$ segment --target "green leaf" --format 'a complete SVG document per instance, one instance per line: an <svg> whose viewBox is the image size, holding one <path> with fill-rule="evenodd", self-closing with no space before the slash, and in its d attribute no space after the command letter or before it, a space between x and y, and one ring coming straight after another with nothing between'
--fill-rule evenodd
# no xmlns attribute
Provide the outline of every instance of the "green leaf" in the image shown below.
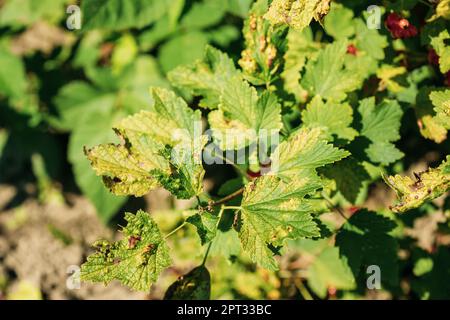
<svg viewBox="0 0 450 320"><path fill-rule="evenodd" d="M400 139L399 131L401 123L401 119L403 112L398 102L391 100L384 100L379 105L375 105L375 97L361 100L358 110L361 115L362 128L359 134L369 139L372 143L366 151L371 161L383 164L388 164L394 162L404 155L391 143Z"/></svg>
<svg viewBox="0 0 450 320"><path fill-rule="evenodd" d="M79 125L70 136L68 148L68 158L74 171L75 180L77 184L83 192L95 206L98 214L103 222L107 222L119 209L126 201L126 197L119 197L112 195L93 171L89 161L85 156L83 152L83 147L91 147L97 144L115 140L114 133L110 129L113 123L120 115L109 112L96 111L94 112L84 113L84 117L78 119L84 125Z"/></svg>
<svg viewBox="0 0 450 320"><path fill-rule="evenodd" d="M321 21L324 16L330 11L330 0L273 0L265 17L269 22L274 25L286 24L295 29L302 29L308 26L314 18L317 21Z"/></svg>
<svg viewBox="0 0 450 320"><path fill-rule="evenodd" d="M116 98L115 93L100 90L85 82L79 81L74 81L61 88L54 100L55 105L59 113L59 126L68 130L72 130L83 124L79 121L82 119L81 115L92 110L107 112L113 108Z"/></svg>
<svg viewBox="0 0 450 320"><path fill-rule="evenodd" d="M201 246L212 241L216 235L218 220L217 216L208 212L201 212L203 213L198 213L192 216L188 217L186 221L193 225L197 228L197 232L199 236L201 241Z"/></svg>
<svg viewBox="0 0 450 320"><path fill-rule="evenodd" d="M302 86L312 94L319 95L324 98L339 101L346 99L346 93L356 90L361 86L363 78L358 74L356 76L353 70L348 70L344 65L344 61L347 51L348 42L344 40L340 40L328 45L320 52L316 60L311 60L307 63L305 75L301 82Z"/></svg>
<svg viewBox="0 0 450 320"><path fill-rule="evenodd" d="M204 49L208 43L208 37L206 33L196 31L192 31L172 38L161 46L159 50L158 59L164 72L166 73L172 70L178 66L191 63L201 58L204 52Z"/></svg>
<svg viewBox="0 0 450 320"><path fill-rule="evenodd" d="M0 96L4 95L5 96L13 98L20 98L26 94L27 82L24 65L21 59L15 56L6 49L0 46Z"/></svg>
<svg viewBox="0 0 450 320"><path fill-rule="evenodd" d="M180 277L177 281L170 285L165 294L164 299L169 300L206 300L210 299L211 289L211 278L209 272L206 267L202 265L193 269L189 273L185 275Z"/></svg>
<svg viewBox="0 0 450 320"><path fill-rule="evenodd" d="M346 258L356 279L360 273L365 275L367 267L371 265L378 265L382 271L382 275L381 280L393 286L397 285L399 279L398 275L399 271L397 253L398 245L396 240L389 234L396 226L395 222L377 213L363 209L358 211L347 221L339 232L336 238L336 244L340 249L340 254Z"/></svg>
<svg viewBox="0 0 450 320"><path fill-rule="evenodd" d="M287 36L287 50L284 56L285 63L283 72L282 72L281 76L284 82L284 89L295 96L296 100L302 102L306 101L308 93L300 84L301 74L306 64L307 59L313 58L317 55L320 45L313 41L313 35L310 28L306 28L301 31L290 29Z"/></svg>
<svg viewBox="0 0 450 320"><path fill-rule="evenodd" d="M333 179L336 183L337 190L351 203L355 203L359 194L364 186L364 182L365 182L371 179L363 165L361 164L353 158L348 158L326 167L321 170L327 178Z"/></svg>
<svg viewBox="0 0 450 320"><path fill-rule="evenodd" d="M368 55L373 58L377 60L384 60L385 56L384 50L388 45L387 37L382 35L375 29L369 29L366 23L361 19L356 19L354 23L355 23L356 33L356 45L357 49L364 51Z"/></svg>
<svg viewBox="0 0 450 320"><path fill-rule="evenodd" d="M320 96L315 96L312 100L302 112L302 120L304 125L312 128L317 127L322 129L327 137L332 140L334 135L341 139L345 139L350 141L353 140L358 133L355 129L351 128L351 126L353 119L353 108L347 103L336 103L329 101L325 103L321 100Z"/></svg>
<svg viewBox="0 0 450 320"><path fill-rule="evenodd" d="M268 245L277 246L282 245L285 239L294 239L302 237L314 237L319 235L319 230L312 218L311 213L318 210L317 205L311 200L306 199L305 196L313 193L322 186L316 181L306 178L300 178L290 183L285 183L276 176L263 176L246 186L241 206L241 219L239 229L239 236L244 250L251 258L255 262L267 269L276 270L277 266Z"/></svg>
<svg viewBox="0 0 450 320"><path fill-rule="evenodd" d="M450 290L450 284L446 281L442 281L442 279L447 279L450 275L450 255L446 246L440 246L436 253L430 256L433 266L432 270L424 274L419 277L415 277L411 282L412 289L421 299L440 300L448 299Z"/></svg>
<svg viewBox="0 0 450 320"><path fill-rule="evenodd" d="M88 0L82 2L81 10L83 13L83 25L82 30L85 31L96 29L121 30L131 28L142 28L156 21L166 13L170 6L170 2L163 0L155 0L151 1L141 0L110 0L106 1L100 0Z"/></svg>
<svg viewBox="0 0 450 320"><path fill-rule="evenodd" d="M397 194L399 201L396 205L390 207L393 212L403 212L418 207L424 203L442 195L450 189L450 156L447 157L438 168L430 168L427 170L416 174L415 180L414 180L407 176L396 175L394 176L383 177L385 181Z"/></svg>
<svg viewBox="0 0 450 320"><path fill-rule="evenodd" d="M228 11L233 14L243 18L245 18L247 15L253 0L227 0L228 4Z"/></svg>
<svg viewBox="0 0 450 320"><path fill-rule="evenodd" d="M143 291L148 291L152 283L158 279L160 273L172 263L169 254L169 250L156 224L148 213L140 210L134 215L130 213L125 213L125 219L127 222L127 226L123 228L122 232L124 239L114 242L103 240L97 241L94 246L97 250L97 252L89 256L86 261L81 267L81 279L85 281L100 282L107 284L113 280L117 280L134 290Z"/></svg>
<svg viewBox="0 0 450 320"><path fill-rule="evenodd" d="M185 14L181 20L180 25L182 28L193 29L202 29L210 27L217 24L221 21L225 14L227 10L227 5L226 1L219 2L215 0L202 0L204 1L194 3L189 11ZM194 45L192 43L190 49L192 49Z"/></svg>
<svg viewBox="0 0 450 320"><path fill-rule="evenodd" d="M327 290L330 286L336 289L350 290L355 288L355 280L349 267L339 256L339 249L335 247L328 247L314 257L314 261L308 270L308 284L315 294L321 298L326 298Z"/></svg>
<svg viewBox="0 0 450 320"><path fill-rule="evenodd" d="M271 157L272 162L271 166L274 173L286 181L294 180L296 177L304 175L315 175L315 169L328 164L333 163L347 157L350 153L347 151L334 147L323 138L321 129L317 128L310 129L308 128L301 128L294 133L286 140L280 144Z"/></svg>
<svg viewBox="0 0 450 320"><path fill-rule="evenodd" d="M224 53L210 46L207 46L205 52L203 60L199 61L192 65L186 66L181 66L171 71L168 75L170 82L177 87L190 90L192 94L203 97L200 106L211 109L216 109L220 102L220 96L223 88L227 86L228 80L238 78L240 74L236 69L233 61Z"/></svg>
<svg viewBox="0 0 450 320"><path fill-rule="evenodd" d="M11 26L28 26L40 20L43 20L56 23L65 15L65 9L64 5L67 5L67 0L43 0L38 2L31 0L10 0L2 3L0 14L0 27Z"/></svg>
<svg viewBox="0 0 450 320"><path fill-rule="evenodd" d="M336 3L332 3L330 11L324 19L324 27L326 32L333 37L338 40L344 38L349 38L355 34L355 27L353 23L353 11L341 5Z"/></svg>
<svg viewBox="0 0 450 320"><path fill-rule="evenodd" d="M431 92L429 96L431 101L434 106L434 110L436 113L436 118L438 122L448 130L450 129L450 90L446 90L444 91L435 91Z"/></svg>
<svg viewBox="0 0 450 320"><path fill-rule="evenodd" d="M448 31L444 29L437 37L433 37L431 40L431 44L434 49L439 57L439 63L440 71L445 74L446 72L450 71L450 47L446 44L449 40L450 39L450 35Z"/></svg>

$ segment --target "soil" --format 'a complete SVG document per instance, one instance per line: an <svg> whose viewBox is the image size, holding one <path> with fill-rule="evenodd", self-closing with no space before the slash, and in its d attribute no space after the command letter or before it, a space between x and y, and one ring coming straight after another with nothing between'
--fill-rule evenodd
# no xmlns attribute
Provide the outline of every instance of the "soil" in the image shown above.
<svg viewBox="0 0 450 320"><path fill-rule="evenodd" d="M16 194L14 187L2 185L0 189L0 279L0 295L6 298L10 295L27 297L27 292L18 292L25 287L34 289L43 299L143 299L147 296L143 293L133 292L117 283L111 283L108 287L98 284L81 283L77 289L77 282L72 280L71 275L92 251L90 244L98 238L106 238L110 239L117 236L96 217L95 210L88 201L77 195L68 195L67 199L70 204L41 204L35 199L29 198L19 206L9 207Z"/></svg>

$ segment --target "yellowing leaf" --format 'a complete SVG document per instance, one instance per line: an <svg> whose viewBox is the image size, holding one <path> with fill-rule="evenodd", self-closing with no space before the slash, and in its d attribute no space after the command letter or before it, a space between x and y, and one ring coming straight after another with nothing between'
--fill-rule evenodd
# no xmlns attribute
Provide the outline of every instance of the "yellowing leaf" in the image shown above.
<svg viewBox="0 0 450 320"><path fill-rule="evenodd" d="M377 72L376 74L380 81L378 90L382 91L386 89L394 93L398 93L404 89L400 84L393 80L396 77L403 74L407 71L405 67L395 67L388 65L383 65Z"/></svg>
<svg viewBox="0 0 450 320"><path fill-rule="evenodd" d="M168 252L168 248L157 226L148 213L140 210L134 215L130 213L125 213L125 219L128 225L122 229L124 239L115 242L111 242L104 240L97 241L94 246L97 250L97 252L89 256L86 261L81 267L81 279L85 281L100 282L107 284L113 280L118 280L123 284L129 286L131 289L141 291L148 291L152 283L156 281L160 273L172 263Z"/></svg>
<svg viewBox="0 0 450 320"><path fill-rule="evenodd" d="M439 67L441 72L445 74L446 72L450 71L450 46L448 45L447 44L450 38L450 34L449 34L448 30L444 30L436 37L432 37L431 42L431 44L434 49L439 57Z"/></svg>
<svg viewBox="0 0 450 320"><path fill-rule="evenodd" d="M266 19L270 21L271 24L275 25L286 24L295 29L302 29L308 26L312 20L321 21L324 16L330 11L330 0L274 0L271 4L269 9L265 16Z"/></svg>
<svg viewBox="0 0 450 320"><path fill-rule="evenodd" d="M90 161L92 166L98 175L102 176L105 186L113 193L117 195L127 195L131 194L137 196L142 196L152 189L158 186L159 184L155 177L151 173L151 171L157 169L168 171L170 166L164 160L154 164L141 154L137 152L133 154L124 146L109 144L103 144L86 151L87 156ZM155 158L159 157L156 154Z"/></svg>
<svg viewBox="0 0 450 320"><path fill-rule="evenodd" d="M430 17L431 18L427 19L427 22L431 22L436 20L442 17L445 19L449 20L450 18L450 0L440 0L435 9L435 14Z"/></svg>
<svg viewBox="0 0 450 320"><path fill-rule="evenodd" d="M153 88L151 92L154 103L150 108L120 121L114 129L124 141L124 145L101 145L86 151L87 156L98 175L102 176L105 184L114 194L142 196L151 190L161 185L172 191L178 198L189 198L201 193L204 172L201 162L201 152L206 143L206 137L201 135L201 116L199 111L195 112L188 107L186 103L172 92L164 89Z"/></svg>
<svg viewBox="0 0 450 320"><path fill-rule="evenodd" d="M425 115L420 117L418 121L419 125L419 129L422 136L428 139L435 141L436 143L440 143L447 139L447 132L446 128L441 125L434 116L429 115Z"/></svg>
<svg viewBox="0 0 450 320"><path fill-rule="evenodd" d="M447 156L446 160L437 168L430 168L423 172L417 173L414 180L407 176L403 176L399 175L384 177L387 184L396 191L399 201L399 202L390 208L395 212L403 212L420 206L425 202L440 196L450 189L450 156Z"/></svg>

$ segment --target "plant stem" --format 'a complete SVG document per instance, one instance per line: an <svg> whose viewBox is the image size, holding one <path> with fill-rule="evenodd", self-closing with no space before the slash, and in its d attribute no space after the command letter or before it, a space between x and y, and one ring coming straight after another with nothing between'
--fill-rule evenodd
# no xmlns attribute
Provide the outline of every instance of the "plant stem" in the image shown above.
<svg viewBox="0 0 450 320"><path fill-rule="evenodd" d="M234 167L240 174L250 180L251 180L251 178L246 172L233 162L229 160L229 159L222 155L217 154L216 156L220 158L225 161L225 163L230 165Z"/></svg>
<svg viewBox="0 0 450 320"><path fill-rule="evenodd" d="M210 251L211 245L212 247L212 243L211 241L208 245L205 255L201 264L201 266L204 266L205 264Z"/></svg>
<svg viewBox="0 0 450 320"><path fill-rule="evenodd" d="M205 264L210 251L210 249L212 245L212 241L211 241L208 246L204 257L201 265L204 266ZM218 215L218 219L216 225L216 230L218 227L223 214L224 210L224 207L223 204L220 210Z"/></svg>
<svg viewBox="0 0 450 320"><path fill-rule="evenodd" d="M295 279L294 283L299 291L300 295L305 299L303 300L314 300L312 296L309 292L307 288L304 285L301 279Z"/></svg>
<svg viewBox="0 0 450 320"><path fill-rule="evenodd" d="M326 201L330 207L340 214L347 222L348 220L348 219L340 208L334 205L329 197L323 192L322 191L322 196Z"/></svg>
<svg viewBox="0 0 450 320"><path fill-rule="evenodd" d="M244 191L244 187L242 187L242 188L219 200L211 203L212 206L215 206L223 204L242 194Z"/></svg>
<svg viewBox="0 0 450 320"><path fill-rule="evenodd" d="M184 227L187 223L185 220L183 223L174 229L166 235L165 236L164 238L166 239Z"/></svg>
<svg viewBox="0 0 450 320"><path fill-rule="evenodd" d="M428 2L427 2L423 0L419 0L419 2L429 7L429 8L433 8L433 5Z"/></svg>
<svg viewBox="0 0 450 320"><path fill-rule="evenodd" d="M222 208L226 209L235 210L240 210L243 208L239 206L225 206Z"/></svg>

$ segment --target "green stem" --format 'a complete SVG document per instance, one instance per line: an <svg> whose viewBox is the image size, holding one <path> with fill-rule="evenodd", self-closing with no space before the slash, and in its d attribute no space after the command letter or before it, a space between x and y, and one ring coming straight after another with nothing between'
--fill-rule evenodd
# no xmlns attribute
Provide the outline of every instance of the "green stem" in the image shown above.
<svg viewBox="0 0 450 320"><path fill-rule="evenodd" d="M224 209L235 210L240 210L243 208L239 206L224 206L223 209L226 210Z"/></svg>
<svg viewBox="0 0 450 320"><path fill-rule="evenodd" d="M330 207L340 214L347 222L348 220L348 219L340 208L334 205L331 199L323 192L322 191L322 196L326 201Z"/></svg>
<svg viewBox="0 0 450 320"><path fill-rule="evenodd" d="M164 238L166 239L184 227L187 223L185 220L183 223L174 229L166 235L165 236Z"/></svg>
<svg viewBox="0 0 450 320"><path fill-rule="evenodd" d="M211 241L208 245L205 255L201 264L201 266L204 266L205 264L210 251L211 245L212 247L212 243Z"/></svg>
<svg viewBox="0 0 450 320"><path fill-rule="evenodd" d="M213 206L215 206L223 204L242 194L244 192L244 188L242 188L225 197L219 200L212 203L210 204Z"/></svg>
<svg viewBox="0 0 450 320"><path fill-rule="evenodd" d="M307 288L304 285L301 279L296 279L294 282L296 286L300 293L300 294L304 299L305 300L314 300L312 296L309 292Z"/></svg>
<svg viewBox="0 0 450 320"><path fill-rule="evenodd" d="M206 252L201 265L204 266L205 264L210 251L210 249L212 245L212 240L208 245ZM224 206L222 205L218 215L218 220L216 224L216 230L218 227L223 214L224 210Z"/></svg>
<svg viewBox="0 0 450 320"><path fill-rule="evenodd" d="M226 157L218 154L214 156L216 156L220 158L225 161L225 163L230 165L234 167L240 174L250 180L251 180L251 177L246 172L233 162L231 161Z"/></svg>
<svg viewBox="0 0 450 320"><path fill-rule="evenodd" d="M431 8L433 8L433 4L432 6L430 3L423 0L419 0L419 2Z"/></svg>

